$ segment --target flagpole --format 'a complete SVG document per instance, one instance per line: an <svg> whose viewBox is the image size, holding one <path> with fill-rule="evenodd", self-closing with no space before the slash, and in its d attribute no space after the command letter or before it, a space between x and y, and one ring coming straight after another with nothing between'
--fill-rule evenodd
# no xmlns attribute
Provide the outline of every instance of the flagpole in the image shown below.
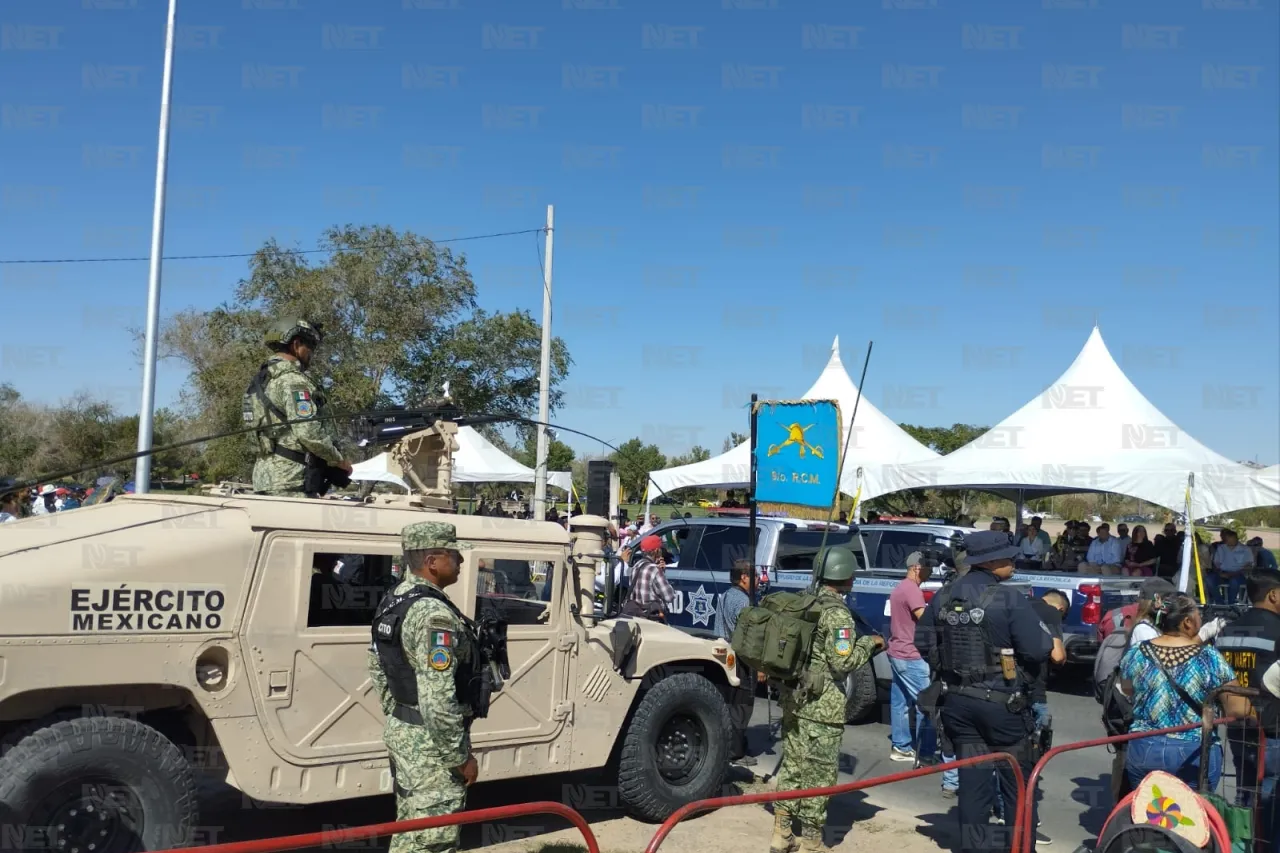
<svg viewBox="0 0 1280 853"><path fill-rule="evenodd" d="M144 349L142 395L140 405L137 450L145 455L139 456L135 468L135 493L148 493L151 480L152 455L144 452L152 449L154 432L155 378L158 344L159 308L163 246L171 99L177 0L169 0L163 72L154 201L147 307L146 335Z"/></svg>

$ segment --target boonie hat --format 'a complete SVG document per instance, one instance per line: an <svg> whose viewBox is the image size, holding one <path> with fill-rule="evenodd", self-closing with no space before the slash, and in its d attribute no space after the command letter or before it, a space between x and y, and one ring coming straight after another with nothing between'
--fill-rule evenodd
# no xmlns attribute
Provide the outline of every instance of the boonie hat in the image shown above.
<svg viewBox="0 0 1280 853"><path fill-rule="evenodd" d="M421 550L469 550L473 547L470 543L457 541L455 525L445 522L432 521L412 524L402 529L402 549L407 552Z"/></svg>
<svg viewBox="0 0 1280 853"><path fill-rule="evenodd" d="M1014 543L1012 534L1004 531L988 531L976 531L965 536L966 561L969 566L974 566L998 560L1015 558L1020 552Z"/></svg>

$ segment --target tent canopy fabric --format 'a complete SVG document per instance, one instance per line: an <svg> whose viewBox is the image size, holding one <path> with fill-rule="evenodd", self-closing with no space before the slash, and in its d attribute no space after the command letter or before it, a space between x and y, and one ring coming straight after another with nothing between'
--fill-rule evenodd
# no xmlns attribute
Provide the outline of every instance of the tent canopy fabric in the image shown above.
<svg viewBox="0 0 1280 853"><path fill-rule="evenodd" d="M841 480L841 491L852 496L858 488L858 467L864 471L861 500L868 500L897 488L885 488L881 474L885 467L915 461L937 459L939 455L913 438L863 397L858 405L857 421L849 438L850 423L858 393L841 360L838 336L832 344L831 356L822 373L801 399L834 399L839 401L848 451ZM650 497L675 489L690 487L721 488L747 488L750 477L750 442L744 442L725 453L701 462L652 472Z"/></svg>
<svg viewBox="0 0 1280 853"><path fill-rule="evenodd" d="M972 442L940 459L899 466L884 477L897 489L953 487L1019 492L1031 497L1078 491L1099 491L1133 496L1176 511L1184 508L1189 476L1193 474L1192 517L1201 518L1243 508L1280 503L1280 491L1246 468L1201 445L1151 404L1117 366L1096 327L1078 356L1066 371L1037 397Z"/></svg>
<svg viewBox="0 0 1280 853"><path fill-rule="evenodd" d="M504 453L471 426L459 427L456 437L460 449L453 455L452 482L457 483L517 482L522 483L534 483L534 470L521 464ZM385 452L353 467L352 480L391 482L408 490L409 486L402 478L389 472L390 458ZM565 491L570 491L572 483L572 472L548 472L548 484Z"/></svg>

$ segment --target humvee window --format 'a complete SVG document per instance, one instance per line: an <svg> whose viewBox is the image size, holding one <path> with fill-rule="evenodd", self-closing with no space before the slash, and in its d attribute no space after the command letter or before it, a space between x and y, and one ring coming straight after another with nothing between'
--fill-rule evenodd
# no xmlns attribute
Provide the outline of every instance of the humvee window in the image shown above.
<svg viewBox="0 0 1280 853"><path fill-rule="evenodd" d="M554 578L554 566L546 562L503 558L486 554L473 557L477 560L476 603L477 616L491 615L504 620L510 625L537 624L544 622L549 609Z"/></svg>
<svg viewBox="0 0 1280 853"><path fill-rule="evenodd" d="M371 626L377 606L381 599L396 583L392 573L392 557L387 555L316 553L313 560L307 627Z"/></svg>

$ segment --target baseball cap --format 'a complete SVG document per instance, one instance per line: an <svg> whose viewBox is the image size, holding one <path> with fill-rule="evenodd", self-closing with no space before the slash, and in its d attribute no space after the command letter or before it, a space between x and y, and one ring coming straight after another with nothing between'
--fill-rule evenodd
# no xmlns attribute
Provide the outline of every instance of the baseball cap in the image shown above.
<svg viewBox="0 0 1280 853"><path fill-rule="evenodd" d="M910 553L906 558L904 565L908 568L918 565L931 568L936 565L936 561L921 551L917 550Z"/></svg>

